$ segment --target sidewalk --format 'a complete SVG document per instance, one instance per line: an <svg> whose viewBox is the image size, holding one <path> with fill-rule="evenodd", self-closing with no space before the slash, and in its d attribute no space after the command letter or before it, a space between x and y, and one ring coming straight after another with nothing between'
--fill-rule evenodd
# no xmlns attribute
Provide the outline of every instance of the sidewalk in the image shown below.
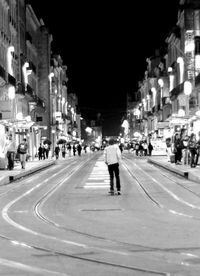
<svg viewBox="0 0 200 276"><path fill-rule="evenodd" d="M26 162L26 167L25 169L21 169L21 165L20 162L15 162L15 166L13 170L0 170L0 185L4 185L16 180L20 178L28 175L38 171L46 168L50 166L55 164L56 160L54 159L48 159L44 160L40 160L30 161Z"/></svg>
<svg viewBox="0 0 200 276"><path fill-rule="evenodd" d="M190 180L195 182L200 183L200 166L198 165L197 167L193 168L192 168L188 165L177 165L174 163L172 163L168 162L167 157L168 156L152 156L147 159L147 161L150 163L163 168L167 170L177 174Z"/></svg>

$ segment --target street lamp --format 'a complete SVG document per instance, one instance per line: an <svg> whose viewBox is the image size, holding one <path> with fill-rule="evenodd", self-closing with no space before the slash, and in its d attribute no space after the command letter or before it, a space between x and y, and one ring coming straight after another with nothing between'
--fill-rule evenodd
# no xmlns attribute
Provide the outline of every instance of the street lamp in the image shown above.
<svg viewBox="0 0 200 276"><path fill-rule="evenodd" d="M185 81L184 84L184 93L186 96L186 116L189 116L189 99L190 95L192 92L192 83L189 81ZM188 164L188 152L186 149L186 164ZM187 134L188 132L188 123L187 125Z"/></svg>
<svg viewBox="0 0 200 276"><path fill-rule="evenodd" d="M52 157L54 157L54 153L55 143L55 133L56 131L55 130L51 130L51 131L53 138L53 148Z"/></svg>
<svg viewBox="0 0 200 276"><path fill-rule="evenodd" d="M163 94L163 90L164 84L163 79L160 78L158 81L159 86L160 84L160 92L161 90L160 98L160 106L162 109L162 102Z"/></svg>
<svg viewBox="0 0 200 276"><path fill-rule="evenodd" d="M185 81L184 84L184 93L186 96L186 116L189 116L189 97L192 92L192 83L189 81Z"/></svg>

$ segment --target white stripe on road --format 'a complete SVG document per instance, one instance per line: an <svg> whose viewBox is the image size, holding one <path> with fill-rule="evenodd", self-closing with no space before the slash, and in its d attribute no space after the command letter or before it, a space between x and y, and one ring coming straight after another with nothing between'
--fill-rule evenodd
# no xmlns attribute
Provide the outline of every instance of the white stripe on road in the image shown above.
<svg viewBox="0 0 200 276"><path fill-rule="evenodd" d="M97 182L87 182L86 184L87 186L94 185L98 185L96 186L103 185L105 186L105 185L108 186L109 186L109 183Z"/></svg>
<svg viewBox="0 0 200 276"><path fill-rule="evenodd" d="M103 161L97 161L87 181L84 186L85 189L106 189L104 188L109 189L110 185L109 186L110 180L110 176L109 176L107 167Z"/></svg>
<svg viewBox="0 0 200 276"><path fill-rule="evenodd" d="M95 185L91 185L83 187L86 189L103 189L101 188L106 189L104 188L108 189L109 187L109 185L103 185L99 186Z"/></svg>

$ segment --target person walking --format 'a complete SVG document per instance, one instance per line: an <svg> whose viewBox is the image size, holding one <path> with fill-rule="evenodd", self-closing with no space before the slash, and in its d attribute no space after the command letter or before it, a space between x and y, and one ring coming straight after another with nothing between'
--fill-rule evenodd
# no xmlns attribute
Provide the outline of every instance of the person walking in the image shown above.
<svg viewBox="0 0 200 276"><path fill-rule="evenodd" d="M197 144L196 135L193 133L192 133L189 140L188 145L190 153L190 167L192 168L196 167L196 162L197 148Z"/></svg>
<svg viewBox="0 0 200 276"><path fill-rule="evenodd" d="M44 160L45 158L48 159L49 155L49 151L50 149L48 144L45 144L44 147Z"/></svg>
<svg viewBox="0 0 200 276"><path fill-rule="evenodd" d="M78 155L81 156L82 147L79 143L77 147Z"/></svg>
<svg viewBox="0 0 200 276"><path fill-rule="evenodd" d="M117 194L120 195L121 193L121 189L120 178L119 173L120 175L119 168L119 163L121 159L121 152L118 146L118 145L115 144L115 140L111 138L109 141L109 145L104 149L104 160L108 167L108 171L110 176L110 189L109 193L112 195L114 195L114 175L115 177L116 182Z"/></svg>
<svg viewBox="0 0 200 276"><path fill-rule="evenodd" d="M39 160L42 160L43 156L44 148L40 142L40 145L38 149L38 156Z"/></svg>
<svg viewBox="0 0 200 276"><path fill-rule="evenodd" d="M63 144L61 149L62 153L62 158L65 158L66 152L66 146L67 145Z"/></svg>
<svg viewBox="0 0 200 276"><path fill-rule="evenodd" d="M173 162L172 157L171 142L171 138L169 137L167 138L166 139L166 151L168 159L168 163L169 162L173 163L172 160Z"/></svg>
<svg viewBox="0 0 200 276"><path fill-rule="evenodd" d="M13 139L12 134L10 134L6 143L4 151L6 154L8 161L8 165L7 169L9 170L13 170L14 168L14 160L16 152L16 144L14 140Z"/></svg>
<svg viewBox="0 0 200 276"><path fill-rule="evenodd" d="M27 155L28 145L26 141L26 139L25 137L19 145L18 148L19 157L21 164L21 168L24 169L25 169L26 159Z"/></svg>
<svg viewBox="0 0 200 276"><path fill-rule="evenodd" d="M70 158L71 156L71 147L72 149L70 142L67 147L68 152L69 156Z"/></svg>
<svg viewBox="0 0 200 276"><path fill-rule="evenodd" d="M74 143L73 148L73 154L75 157L76 153L76 147Z"/></svg>
<svg viewBox="0 0 200 276"><path fill-rule="evenodd" d="M56 161L59 157L60 149L59 145L56 145L55 150Z"/></svg>
<svg viewBox="0 0 200 276"><path fill-rule="evenodd" d="M147 142L145 141L144 140L143 146L144 152L144 156L147 156L148 146Z"/></svg>
<svg viewBox="0 0 200 276"><path fill-rule="evenodd" d="M198 133L197 143L196 141L197 149L196 160L195 161L196 167L198 164L200 152L200 130Z"/></svg>
<svg viewBox="0 0 200 276"><path fill-rule="evenodd" d="M175 155L175 163L176 165L180 165L181 164L182 156L183 142L180 136L180 133L177 132L174 137L174 147L173 152Z"/></svg>
<svg viewBox="0 0 200 276"><path fill-rule="evenodd" d="M148 147L148 153L150 157L152 155L153 147L151 143L152 142L149 142Z"/></svg>

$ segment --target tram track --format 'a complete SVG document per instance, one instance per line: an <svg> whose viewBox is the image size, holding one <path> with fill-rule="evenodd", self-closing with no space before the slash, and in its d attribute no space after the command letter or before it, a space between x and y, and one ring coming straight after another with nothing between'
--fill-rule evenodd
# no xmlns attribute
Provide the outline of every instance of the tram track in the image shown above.
<svg viewBox="0 0 200 276"><path fill-rule="evenodd" d="M137 183L149 199L155 204L159 207L162 208L166 208L161 204L151 195L138 178L134 172L134 175L127 165L123 164L131 176L132 177L137 181ZM197 197L199 200L200 198L200 194L195 193L195 192L188 188L187 187L176 180L175 180L169 176L164 173L163 170L159 170L159 174L163 176L169 180L173 183L185 190ZM188 204L191 208L195 208L199 210L200 210L200 207ZM144 171L146 175L147 175L154 180L154 181L154 182L158 184L157 180L156 182L154 179L148 172L148 174ZM124 158L132 165L133 161L128 158ZM200 217L195 217L196 219L200 219ZM175 199L178 199L176 198L178 197L174 196ZM165 188L161 185L161 186L163 189ZM169 192L166 188L165 190ZM172 196L172 193L171 194Z"/></svg>
<svg viewBox="0 0 200 276"><path fill-rule="evenodd" d="M41 209L45 203L55 191L61 187L63 183L67 180L65 179L55 184L47 191L43 195L36 203L34 206L34 211L36 216L41 220L47 224L53 226L59 230L70 231L80 235L86 236L95 239L102 239L106 242L110 242L115 243L119 245L130 246L132 247L132 252L138 252L134 251L133 247L140 247L139 252L165 251L169 251L171 249L162 249L149 247L145 247L141 245L135 244L131 244L113 240L103 238L105 237L93 235L79 231L77 231L71 228L67 228L62 226L51 220L43 215ZM109 266L127 270L137 271L142 273L156 275L167 275L165 276L175 275L168 272L163 271L159 271L148 269L144 267L129 266L107 261L103 261L103 260L80 256L77 254L70 254L63 251L55 250L42 246L36 246L30 243L22 243L36 250L43 251L50 253L54 255L58 255L64 257L76 259L86 262L90 262L106 266ZM161 204L154 199L148 192L140 183L140 186L144 192L153 203L159 207L163 208ZM87 248L99 250L104 251L108 253L110 249L87 246L86 244ZM71 171L67 177L69 179L77 170ZM7 240L12 241L9 237L4 236L0 236L2 238ZM132 173L132 177L138 181L136 177ZM13 204L8 206L10 208L17 201L14 201ZM51 237L46 235L45 238L49 238ZM6 213L9 212L7 208ZM19 246L21 243L19 240ZM119 255L121 253L118 251ZM175 249L178 251L179 249ZM111 252L114 253L114 251ZM173 250L174 253L174 249Z"/></svg>

